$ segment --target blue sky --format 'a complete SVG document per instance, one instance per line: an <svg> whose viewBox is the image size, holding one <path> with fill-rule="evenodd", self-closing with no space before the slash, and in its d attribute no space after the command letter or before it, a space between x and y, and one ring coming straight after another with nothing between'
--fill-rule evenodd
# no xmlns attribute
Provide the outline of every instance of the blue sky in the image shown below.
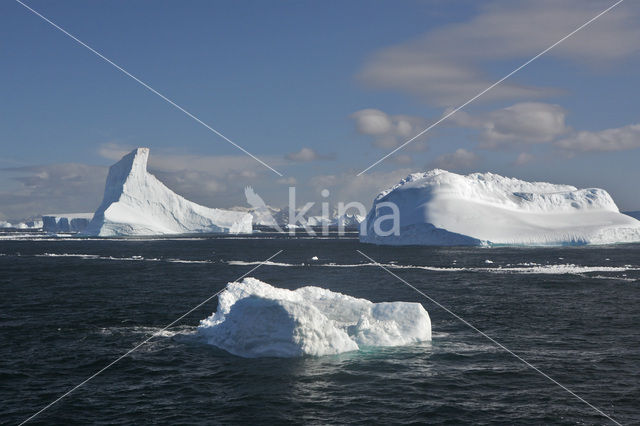
<svg viewBox="0 0 640 426"><path fill-rule="evenodd" d="M458 172L489 171L516 177L608 189L623 210L640 210L640 196L635 183L640 179L640 133L637 98L639 54L638 3L626 1L491 92L385 162L358 178L354 175L441 116L610 5L610 1L377 1L326 2L188 1L31 1L25 2L286 175L280 178L154 95L15 2L0 3L1 56L0 141L0 218L23 218L53 211L92 211L99 203L107 166L136 145L151 147L150 169L176 191L197 202L217 208L243 205L242 187L252 185L271 205L285 204L288 185L295 183L303 200L320 200L319 189L330 188L335 200L369 202L375 194L409 173L439 166Z"/></svg>

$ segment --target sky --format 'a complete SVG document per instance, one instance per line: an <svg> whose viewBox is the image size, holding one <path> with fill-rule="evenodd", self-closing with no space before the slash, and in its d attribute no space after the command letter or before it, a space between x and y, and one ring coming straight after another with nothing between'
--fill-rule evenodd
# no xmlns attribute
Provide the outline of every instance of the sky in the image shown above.
<svg viewBox="0 0 640 426"><path fill-rule="evenodd" d="M640 126L638 90L640 83L640 3L627 0L366 173L356 175L407 140L614 3L608 0L466 1L425 0L381 1L120 1L28 0L24 2L281 173L277 175L14 1L0 2L0 220L17 220L49 213L94 211L100 202L108 167L134 147L151 147L149 170L187 199L212 207L245 206L243 187L252 186L269 205L286 205L289 185L297 187L297 204L325 201L320 190L330 189L330 203L360 201L369 207L375 195L409 174L437 167L460 173L491 172L517 178L602 188L610 192L621 210L640 210Z"/></svg>

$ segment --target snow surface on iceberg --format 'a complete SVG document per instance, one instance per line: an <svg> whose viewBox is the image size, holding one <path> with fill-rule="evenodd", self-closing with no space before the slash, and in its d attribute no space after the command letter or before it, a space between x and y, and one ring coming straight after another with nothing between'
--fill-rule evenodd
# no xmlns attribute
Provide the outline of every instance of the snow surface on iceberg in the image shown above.
<svg viewBox="0 0 640 426"><path fill-rule="evenodd" d="M488 173L476 173L464 176L436 169L423 173L411 174L393 187L380 193L376 198L366 220L366 231L361 231L360 240L367 243L398 245L572 245L640 242L640 221L620 213L615 203L606 191L597 188L581 189L571 186L539 182L529 182ZM374 228L375 220L391 213L391 208L382 206L384 202L395 203L399 210L399 235L377 235ZM383 221L378 229L389 230L392 221L387 220L386 227Z"/></svg>
<svg viewBox="0 0 640 426"><path fill-rule="evenodd" d="M197 331L209 343L236 355L244 357L294 357L306 355L320 356L357 350L362 347L407 345L412 343L431 340L431 325L428 313L419 303L397 302L374 303L317 287L304 287L293 291L277 288L253 278L246 278L241 282L229 283L224 291L219 295L217 311L208 318L201 321Z"/></svg>
<svg viewBox="0 0 640 426"><path fill-rule="evenodd" d="M136 148L111 167L107 178L103 200L83 234L103 236L144 235L177 234L202 232L211 233L252 233L252 218L250 214L225 210L208 208L189 201L173 192L154 176L147 172L148 148Z"/></svg>

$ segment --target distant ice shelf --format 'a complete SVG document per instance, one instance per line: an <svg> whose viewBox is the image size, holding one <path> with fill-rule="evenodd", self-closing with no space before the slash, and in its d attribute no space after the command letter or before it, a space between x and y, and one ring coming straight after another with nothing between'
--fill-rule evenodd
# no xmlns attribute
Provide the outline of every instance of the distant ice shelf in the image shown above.
<svg viewBox="0 0 640 426"><path fill-rule="evenodd" d="M464 176L443 170L436 169L427 172L411 174L396 185L380 193L376 198L366 220L366 229L361 231L360 240L367 243L394 245L494 245L543 246L605 244L640 242L640 221L630 216L620 213L612 198L605 190L596 188L580 189L573 186L538 182L528 182L491 173L475 173ZM382 220L393 211L385 202L393 203L399 209L399 235L390 234L391 220ZM375 224L378 219L378 229L384 232L376 232Z"/></svg>
<svg viewBox="0 0 640 426"><path fill-rule="evenodd" d="M105 236L155 235L197 233L252 233L252 216L247 213L205 207L192 202L175 193L147 171L149 148L137 148L125 156L110 168L105 187L103 200L87 227L82 234L86 235Z"/></svg>
<svg viewBox="0 0 640 426"><path fill-rule="evenodd" d="M5 221L0 221L0 229L4 229L35 230L40 230L43 226L43 221L36 219L34 220L29 220L23 221L13 224L9 222Z"/></svg>
<svg viewBox="0 0 640 426"><path fill-rule="evenodd" d="M390 302L375 303L317 287L303 287L292 291L275 287L253 278L246 278L241 282L229 283L224 291L219 295L217 311L207 319L201 320L197 333L209 343L236 355L244 357L294 357L307 355L322 356L357 350L364 347L389 346L398 346L431 340L431 323L428 313L420 303Z"/></svg>

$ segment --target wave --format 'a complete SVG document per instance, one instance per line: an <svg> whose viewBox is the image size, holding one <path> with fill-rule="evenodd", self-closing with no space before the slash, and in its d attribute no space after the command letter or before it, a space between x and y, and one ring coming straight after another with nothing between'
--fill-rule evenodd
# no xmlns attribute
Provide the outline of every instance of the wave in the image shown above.
<svg viewBox="0 0 640 426"><path fill-rule="evenodd" d="M533 263L525 263L521 264L492 267L446 267L411 265L402 265L395 262L385 263L358 263L354 264L320 263L313 262L297 264L278 262L244 261L235 260L224 262L230 265L242 265L247 266L258 265L288 267L318 267L341 268L370 267L383 267L389 269L412 269L425 270L437 272L467 272L505 274L550 274L554 275L571 274L579 274L601 272L623 272L640 270L640 267L632 265L616 266L586 266L571 264L566 264L544 265Z"/></svg>
<svg viewBox="0 0 640 426"><path fill-rule="evenodd" d="M190 335L195 333L197 327L186 325L178 325L180 326L175 326L168 329L164 329L161 327L135 326L125 327L127 326L118 327L100 328L99 333L103 335L124 334L132 334L139 335L141 334L149 337L153 335L155 337L173 337L177 335Z"/></svg>
<svg viewBox="0 0 640 426"><path fill-rule="evenodd" d="M594 273L616 273L634 271L640 271L640 266L627 264L622 266L615 266L563 264L540 264L533 262L528 262L496 266L474 267L414 265L403 265L393 261L386 263L374 263L368 262L343 264L331 262L325 263L320 263L316 261L311 261L299 263L251 261L239 260L221 261L209 259L152 258L147 258L137 255L126 257L106 256L93 254L75 253L43 253L30 256L39 257L66 257L90 260L157 262L188 264L213 264L221 262L233 266L255 266L259 265L277 267L310 267L343 268L381 267L392 270L399 270L403 269L420 270L445 273L465 273L518 274L539 274L558 275L569 274L576 275ZM627 277L588 276L592 278L615 279L626 281L635 281L635 279ZM19 256L24 257L30 255L8 254L1 253L0 256Z"/></svg>
<svg viewBox="0 0 640 426"><path fill-rule="evenodd" d="M305 263L297 264L293 264L277 262L267 261L235 261L225 261L226 264L236 266L247 266L262 265L269 266L290 267L296 267L305 266Z"/></svg>
<svg viewBox="0 0 640 426"><path fill-rule="evenodd" d="M153 258L145 258L141 256L121 257L105 256L90 254L66 253L44 253L42 254L35 254L34 257L67 257L84 259L93 260L103 260L126 261L160 261L163 259Z"/></svg>
<svg viewBox="0 0 640 426"><path fill-rule="evenodd" d="M129 261L161 262L192 264L203 264L216 263L212 260L196 260L172 258L145 258L145 257L136 255L128 257L123 257L105 256L90 254L66 253L45 253L43 254L36 254L35 257L68 257L91 260Z"/></svg>

